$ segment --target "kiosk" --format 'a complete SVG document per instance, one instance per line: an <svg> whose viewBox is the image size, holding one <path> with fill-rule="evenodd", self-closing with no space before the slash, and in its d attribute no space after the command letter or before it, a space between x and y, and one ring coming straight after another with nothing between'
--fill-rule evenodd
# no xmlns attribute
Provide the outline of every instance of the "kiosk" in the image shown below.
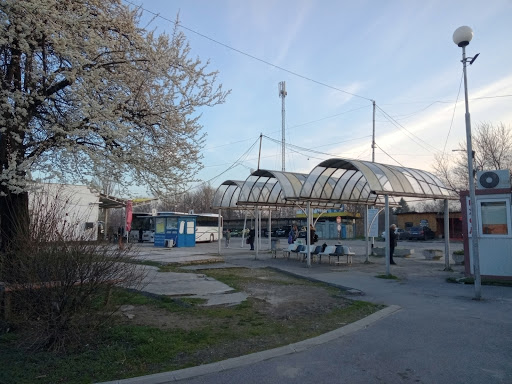
<svg viewBox="0 0 512 384"><path fill-rule="evenodd" d="M160 214L154 218L155 220L155 224L154 247L195 247L196 231L196 216L187 214L185 215L167 213L165 214Z"/></svg>
<svg viewBox="0 0 512 384"><path fill-rule="evenodd" d="M494 171L481 171L477 173L476 205L472 208L467 190L461 193L461 200L463 219L464 247L465 251L465 271L468 276L474 274L473 261L470 244L470 238L477 235L480 266L480 271L482 276L495 278L512 279L512 243L511 200L512 196L509 170L496 170ZM471 211L474 207L477 213L477 222L475 226L471 222Z"/></svg>

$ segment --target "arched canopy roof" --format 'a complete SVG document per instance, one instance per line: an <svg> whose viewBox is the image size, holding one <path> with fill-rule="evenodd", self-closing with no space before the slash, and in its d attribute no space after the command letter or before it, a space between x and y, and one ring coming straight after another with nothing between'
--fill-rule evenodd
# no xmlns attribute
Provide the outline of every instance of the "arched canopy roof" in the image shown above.
<svg viewBox="0 0 512 384"><path fill-rule="evenodd" d="M301 191L299 198L321 201L338 201L347 202L357 200L361 202L367 199L371 200L375 196L414 197L430 199L458 199L458 195L452 190L446 187L437 177L430 173L422 170L365 161L334 158L324 161L316 166L310 173Z"/></svg>
<svg viewBox="0 0 512 384"><path fill-rule="evenodd" d="M244 181L231 180L227 180L222 183L217 189L214 195L212 204L212 208L219 209L243 209L243 207L238 206L237 203L238 203L240 194Z"/></svg>
<svg viewBox="0 0 512 384"><path fill-rule="evenodd" d="M300 202L298 197L308 176L307 174L280 171L260 170L255 170L247 179L242 187L239 203L244 205L279 206L293 206ZM314 202L311 207L324 209L340 207L340 203L324 201L322 202Z"/></svg>
<svg viewBox="0 0 512 384"><path fill-rule="evenodd" d="M286 172L262 170L256 170L244 181L235 181L229 180L222 183L216 191L213 199L212 208L219 209L246 209L256 205L262 207L278 207L295 206L300 203L298 197L305 181L307 177L306 174ZM320 202L314 202L311 207L324 209L340 207L340 203Z"/></svg>
<svg viewBox="0 0 512 384"><path fill-rule="evenodd" d="M309 174L264 170L255 171L244 181L235 181L229 180L222 183L215 193L212 207L224 209L244 209L257 205L261 207L293 206L309 202L312 208L336 208L343 204L384 205L384 195L391 196L390 205L397 205L392 197L414 197L432 199L458 199L456 193L448 188L436 177L428 172L416 169L363 161L334 158L324 161L316 166Z"/></svg>

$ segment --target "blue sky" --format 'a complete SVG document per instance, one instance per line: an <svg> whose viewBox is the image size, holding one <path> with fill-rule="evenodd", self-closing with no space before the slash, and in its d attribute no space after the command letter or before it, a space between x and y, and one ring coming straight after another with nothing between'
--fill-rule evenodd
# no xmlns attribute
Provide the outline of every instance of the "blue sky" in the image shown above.
<svg viewBox="0 0 512 384"><path fill-rule="evenodd" d="M219 71L219 82L232 91L225 104L204 110L201 122L208 137L204 153L204 169L198 177L216 187L226 180L244 180L258 165L260 133L264 135L261 146L260 169L281 170L282 100L278 94L278 82L285 81L288 94L285 99L286 154L285 171L308 173L322 160L332 157L372 160L372 99L377 105L375 129L376 144L375 161L431 171L435 155L445 152L447 161L461 154L452 150L465 140L464 105L464 87L460 87L462 78L461 49L452 42L452 35L456 28L465 24L473 29L474 37L467 49L467 56L480 55L473 65L468 67L468 84L472 127L484 122L503 123L512 128L512 0L425 1L413 0L361 1L325 0L129 0L158 15L149 26L170 33L178 11L194 55L211 62L210 69Z"/></svg>

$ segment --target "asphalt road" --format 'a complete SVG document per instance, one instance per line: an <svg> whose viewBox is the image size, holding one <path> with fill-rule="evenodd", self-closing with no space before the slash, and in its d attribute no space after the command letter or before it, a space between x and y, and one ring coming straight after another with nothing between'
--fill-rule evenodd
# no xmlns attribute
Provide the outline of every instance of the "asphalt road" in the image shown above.
<svg viewBox="0 0 512 384"><path fill-rule="evenodd" d="M187 384L270 383L427 383L474 384L512 383L512 287L482 286L482 301L473 300L475 287L469 285L446 283L447 276L462 276L463 267L455 266L453 272L444 271L444 261L426 261L420 255L423 248L444 248L443 242L429 242L401 242L399 246L415 247L415 258L397 259L398 266L393 266L391 273L400 277L398 281L375 278L376 275L385 271L382 259L372 258L372 265L363 264L364 256L355 257L353 266L335 267L315 264L310 268L294 260L274 259L263 253L256 258L252 252L238 248L223 249L223 257L228 264L251 267L269 266L314 279L353 288L365 294L357 299L399 307L390 314L350 332L304 348L291 349L286 353L269 354L263 359L233 359L213 370L206 366L192 368L171 374L119 381L119 383L171 383L182 377L191 377L178 382ZM359 255L365 244L355 241L350 244ZM452 249L462 249L462 244L453 244ZM210 244L213 250L218 245Z"/></svg>

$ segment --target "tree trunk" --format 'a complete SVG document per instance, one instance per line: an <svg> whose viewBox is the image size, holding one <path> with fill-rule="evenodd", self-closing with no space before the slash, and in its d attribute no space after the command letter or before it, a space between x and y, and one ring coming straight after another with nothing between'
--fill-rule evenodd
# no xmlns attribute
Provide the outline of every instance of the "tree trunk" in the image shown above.
<svg viewBox="0 0 512 384"><path fill-rule="evenodd" d="M0 253L4 253L13 246L15 241L19 235L28 230L30 221L29 217L28 200L28 192L24 192L19 194L15 194L5 190L7 188L0 188L0 201Z"/></svg>

